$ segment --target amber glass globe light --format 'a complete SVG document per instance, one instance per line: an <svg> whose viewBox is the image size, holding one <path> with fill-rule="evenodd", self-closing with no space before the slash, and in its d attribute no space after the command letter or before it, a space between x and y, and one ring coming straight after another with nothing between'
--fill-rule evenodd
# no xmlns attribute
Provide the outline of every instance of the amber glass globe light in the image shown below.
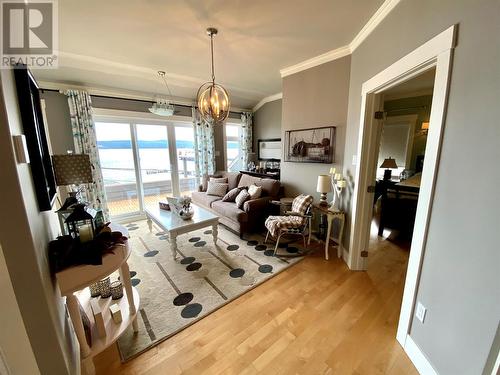
<svg viewBox="0 0 500 375"><path fill-rule="evenodd" d="M223 121L228 117L229 113L230 103L229 96L225 88L215 82L213 47L213 38L217 33L217 29L213 28L208 28L206 33L210 36L211 42L211 57L212 77L212 81L204 83L199 89L197 95L197 102L199 111L202 118L211 123L218 123Z"/></svg>

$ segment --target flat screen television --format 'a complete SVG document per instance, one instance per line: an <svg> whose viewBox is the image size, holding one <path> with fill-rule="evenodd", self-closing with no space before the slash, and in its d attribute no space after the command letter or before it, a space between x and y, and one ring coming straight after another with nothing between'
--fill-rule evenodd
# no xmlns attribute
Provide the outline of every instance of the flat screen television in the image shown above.
<svg viewBox="0 0 500 375"><path fill-rule="evenodd" d="M14 74L17 91L18 100L22 123L30 160L30 167L38 205L40 211L46 211L51 210L56 198L56 187L45 129L40 100L39 87L31 72L27 69L26 65L18 64L14 69Z"/></svg>

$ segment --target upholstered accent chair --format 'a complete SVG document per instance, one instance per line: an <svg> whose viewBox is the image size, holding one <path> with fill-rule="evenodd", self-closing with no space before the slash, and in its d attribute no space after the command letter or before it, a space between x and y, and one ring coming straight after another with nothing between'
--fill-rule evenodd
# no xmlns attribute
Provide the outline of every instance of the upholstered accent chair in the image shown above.
<svg viewBox="0 0 500 375"><path fill-rule="evenodd" d="M303 239L304 247L306 247L306 235L309 236L307 243L310 244L311 228L311 222L312 216L311 214L313 199L312 195L300 195L293 200L291 210L285 212L284 216L269 216L264 224L268 230L266 236L265 243L267 243L269 236L276 239L276 243L274 251L274 255L276 255L280 240L283 235L300 235Z"/></svg>

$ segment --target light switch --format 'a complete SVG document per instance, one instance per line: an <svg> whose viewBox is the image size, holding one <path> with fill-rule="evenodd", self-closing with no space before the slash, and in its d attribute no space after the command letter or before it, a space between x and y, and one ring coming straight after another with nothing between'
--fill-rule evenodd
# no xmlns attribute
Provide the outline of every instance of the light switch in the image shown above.
<svg viewBox="0 0 500 375"><path fill-rule="evenodd" d="M418 320L422 323L424 323L424 321L426 313L426 309L419 301L417 304L417 307L415 315Z"/></svg>
<svg viewBox="0 0 500 375"><path fill-rule="evenodd" d="M352 165L355 165L353 166L357 165L357 155L353 155L352 158Z"/></svg>
<svg viewBox="0 0 500 375"><path fill-rule="evenodd" d="M20 164L23 163L28 163L30 162L29 155L27 147L25 135L14 135L13 138L14 145L17 162Z"/></svg>

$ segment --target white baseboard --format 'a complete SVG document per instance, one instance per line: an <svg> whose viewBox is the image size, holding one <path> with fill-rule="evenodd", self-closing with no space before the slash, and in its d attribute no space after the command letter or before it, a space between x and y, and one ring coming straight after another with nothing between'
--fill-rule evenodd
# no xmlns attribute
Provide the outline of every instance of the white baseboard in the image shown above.
<svg viewBox="0 0 500 375"><path fill-rule="evenodd" d="M419 373L423 375L438 375L437 371L434 369L428 360L418 346L412 339L409 335L407 335L405 343L404 349L406 353L416 368Z"/></svg>

